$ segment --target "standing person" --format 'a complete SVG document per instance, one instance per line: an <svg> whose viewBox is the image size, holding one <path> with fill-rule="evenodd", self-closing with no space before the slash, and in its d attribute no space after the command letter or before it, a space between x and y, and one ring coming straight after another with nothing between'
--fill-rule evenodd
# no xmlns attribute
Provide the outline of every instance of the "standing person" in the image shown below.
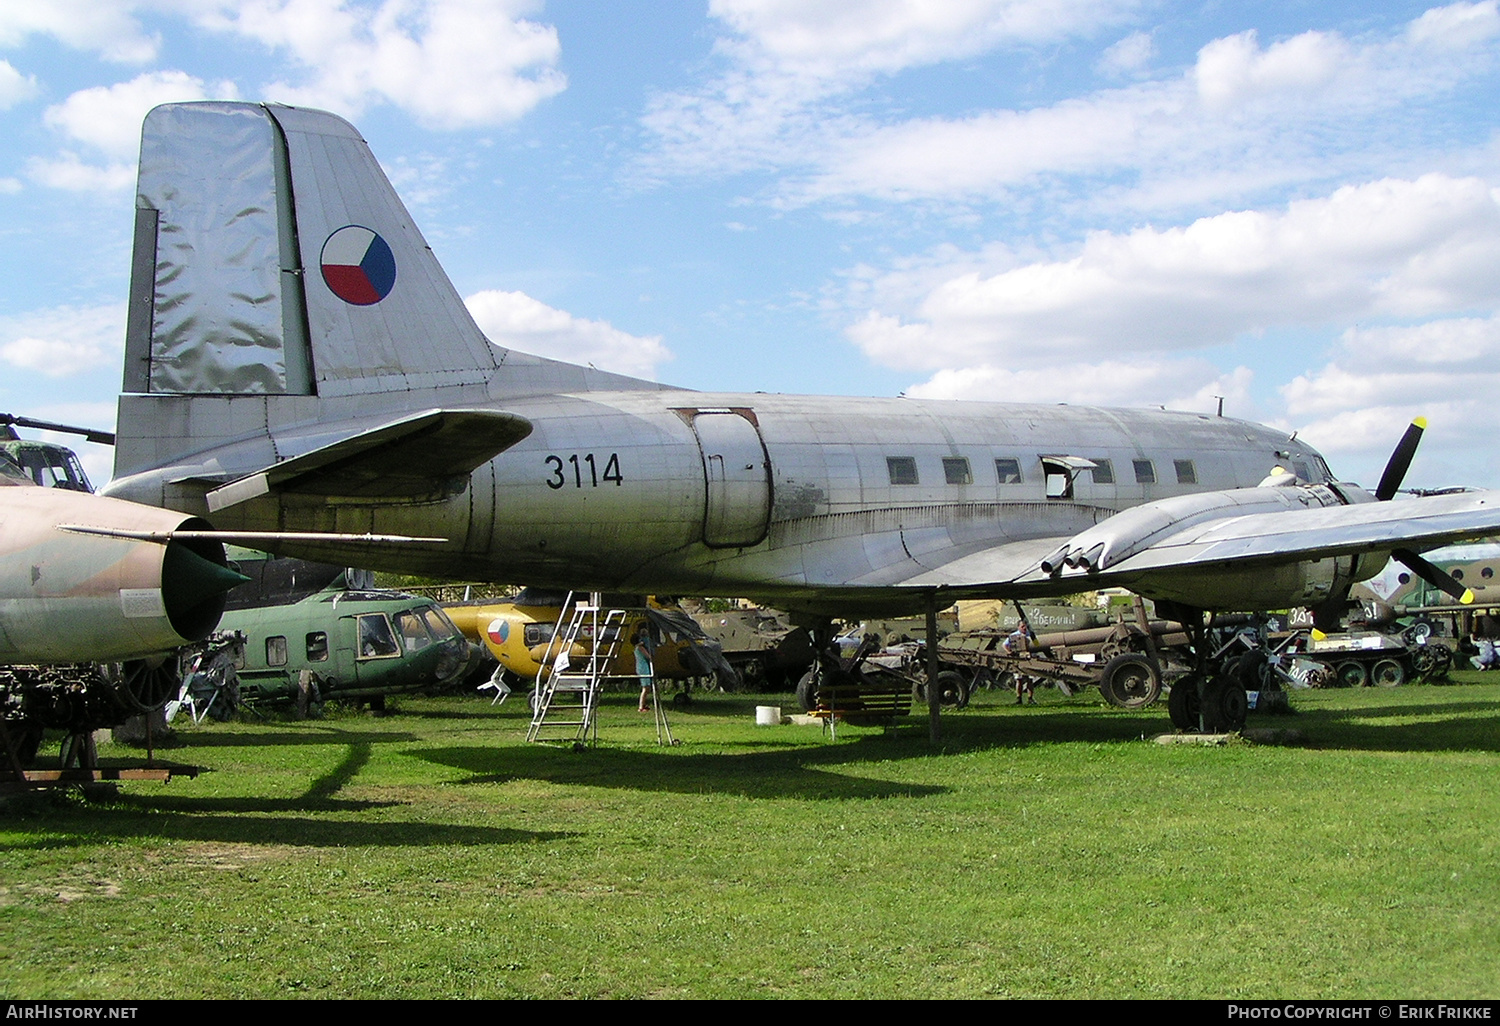
<svg viewBox="0 0 1500 1026"><path fill-rule="evenodd" d="M652 652L648 643L646 630L638 630L632 638L635 656L636 672L639 678L641 688L638 711L643 713L648 711L646 705L648 694L652 689L654 673Z"/></svg>
<svg viewBox="0 0 1500 1026"><path fill-rule="evenodd" d="M1018 656L1028 651L1030 642L1033 638L1025 624L1021 622L1014 631L1005 638L1001 645L1003 651L1009 656ZM1012 677L1014 682L1017 706L1021 704L1028 699L1031 704L1035 704L1034 687L1030 676L1014 671Z"/></svg>

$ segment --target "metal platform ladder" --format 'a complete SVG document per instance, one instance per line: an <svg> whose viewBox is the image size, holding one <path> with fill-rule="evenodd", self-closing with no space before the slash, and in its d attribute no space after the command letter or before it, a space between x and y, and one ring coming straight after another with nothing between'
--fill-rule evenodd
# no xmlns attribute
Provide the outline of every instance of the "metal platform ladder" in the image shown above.
<svg viewBox="0 0 1500 1026"><path fill-rule="evenodd" d="M624 610L602 610L598 593L591 594L589 600L573 603L570 592L541 663L550 670L541 684L527 736L528 741L570 741L576 744L593 744L597 739L597 706L600 693L620 646L624 628ZM570 605L573 613L565 629L559 629Z"/></svg>

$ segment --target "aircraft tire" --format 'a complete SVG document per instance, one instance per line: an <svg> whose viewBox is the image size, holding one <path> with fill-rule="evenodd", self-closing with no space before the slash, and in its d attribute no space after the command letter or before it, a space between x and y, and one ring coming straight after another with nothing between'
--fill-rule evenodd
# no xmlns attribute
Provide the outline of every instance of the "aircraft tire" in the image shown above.
<svg viewBox="0 0 1500 1026"><path fill-rule="evenodd" d="M817 685L817 675L816 666L806 671L798 681L795 691L797 701L803 712L808 713L812 712L815 706L815 693Z"/></svg>
<svg viewBox="0 0 1500 1026"><path fill-rule="evenodd" d="M1220 677L1211 681L1205 689L1202 699L1202 717L1204 732L1209 733L1224 733L1241 730L1245 725L1248 709L1248 701L1245 691L1234 678Z"/></svg>
<svg viewBox="0 0 1500 1026"><path fill-rule="evenodd" d="M1124 709L1140 709L1151 705L1159 699L1162 687L1159 669L1146 657L1132 653L1118 654L1104 666L1099 683L1100 692L1109 704Z"/></svg>
<svg viewBox="0 0 1500 1026"><path fill-rule="evenodd" d="M1168 710L1171 721L1176 728L1183 731L1194 732L1200 730L1200 698L1198 692L1198 682L1196 676L1191 674L1177 680L1172 686L1168 700Z"/></svg>
<svg viewBox="0 0 1500 1026"><path fill-rule="evenodd" d="M688 691L684 690L678 692L672 696L671 703L674 708L679 709L684 709L688 707L692 704L692 699L691 695Z"/></svg>
<svg viewBox="0 0 1500 1026"><path fill-rule="evenodd" d="M1373 685L1381 687L1396 687L1406 682L1407 673L1405 669L1399 661L1394 659L1386 659L1378 662L1370 669L1370 680Z"/></svg>

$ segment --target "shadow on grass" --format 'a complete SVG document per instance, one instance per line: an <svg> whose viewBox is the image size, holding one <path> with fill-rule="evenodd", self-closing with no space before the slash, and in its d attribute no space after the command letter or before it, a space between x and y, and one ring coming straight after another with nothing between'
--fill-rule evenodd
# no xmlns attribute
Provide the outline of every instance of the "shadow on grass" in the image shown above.
<svg viewBox="0 0 1500 1026"><path fill-rule="evenodd" d="M135 838L152 837L166 840L319 847L477 845L516 844L555 840L576 835L561 831L534 831L497 827L421 822L382 822L330 820L306 816L242 814L259 809L229 810L229 814L164 816L132 807L130 802L108 807L92 807L77 814L77 832L59 836L62 825L55 817L37 822L40 835L35 841L6 844L12 850L46 850L95 845L106 837ZM14 833L24 831L25 824L8 828Z"/></svg>
<svg viewBox="0 0 1500 1026"><path fill-rule="evenodd" d="M378 822L328 819L302 814L359 812L406 803L340 799L335 796L368 762L373 748L367 740L349 744L347 755L333 768L313 781L302 796L286 799L123 795L107 806L95 806L78 812L79 833L59 837L60 822L52 817L36 820L35 827L46 836L6 847L17 849L52 849L95 843L102 837L157 837L162 839L253 844L277 844L319 847L465 845L509 844L553 840L572 835L567 832L542 832L493 827L423 822Z"/></svg>
<svg viewBox="0 0 1500 1026"><path fill-rule="evenodd" d="M861 747L862 741L823 748L809 748L804 744L782 750L726 753L679 754L665 751L600 747L581 751L538 745L502 747L450 747L411 753L417 757L474 775L466 783L500 783L516 780L541 780L562 785L581 785L654 792L733 795L755 798L793 798L809 800L833 800L928 796L948 792L948 787L882 781L830 772L830 768L846 762L863 761L850 750ZM907 754L886 743L879 754L867 753L872 758L910 757L930 754L925 744Z"/></svg>
<svg viewBox="0 0 1500 1026"><path fill-rule="evenodd" d="M417 742L421 740L419 735L404 731L348 730L334 725L310 724L306 729L299 730L247 732L243 731L221 732L210 730L196 730L179 734L184 744L166 751L180 752L186 749L276 746L323 745L333 743L362 744L388 744Z"/></svg>

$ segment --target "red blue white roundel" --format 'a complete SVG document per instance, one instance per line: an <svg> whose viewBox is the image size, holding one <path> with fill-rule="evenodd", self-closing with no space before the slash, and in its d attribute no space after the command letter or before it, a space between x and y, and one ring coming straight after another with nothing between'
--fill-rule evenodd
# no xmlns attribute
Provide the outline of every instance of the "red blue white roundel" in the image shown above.
<svg viewBox="0 0 1500 1026"><path fill-rule="evenodd" d="M375 232L362 226L348 225L332 233L324 243L320 258L323 278L332 292L347 303L364 306L378 303L389 294L396 281L396 266L392 250L385 240Z"/></svg>

